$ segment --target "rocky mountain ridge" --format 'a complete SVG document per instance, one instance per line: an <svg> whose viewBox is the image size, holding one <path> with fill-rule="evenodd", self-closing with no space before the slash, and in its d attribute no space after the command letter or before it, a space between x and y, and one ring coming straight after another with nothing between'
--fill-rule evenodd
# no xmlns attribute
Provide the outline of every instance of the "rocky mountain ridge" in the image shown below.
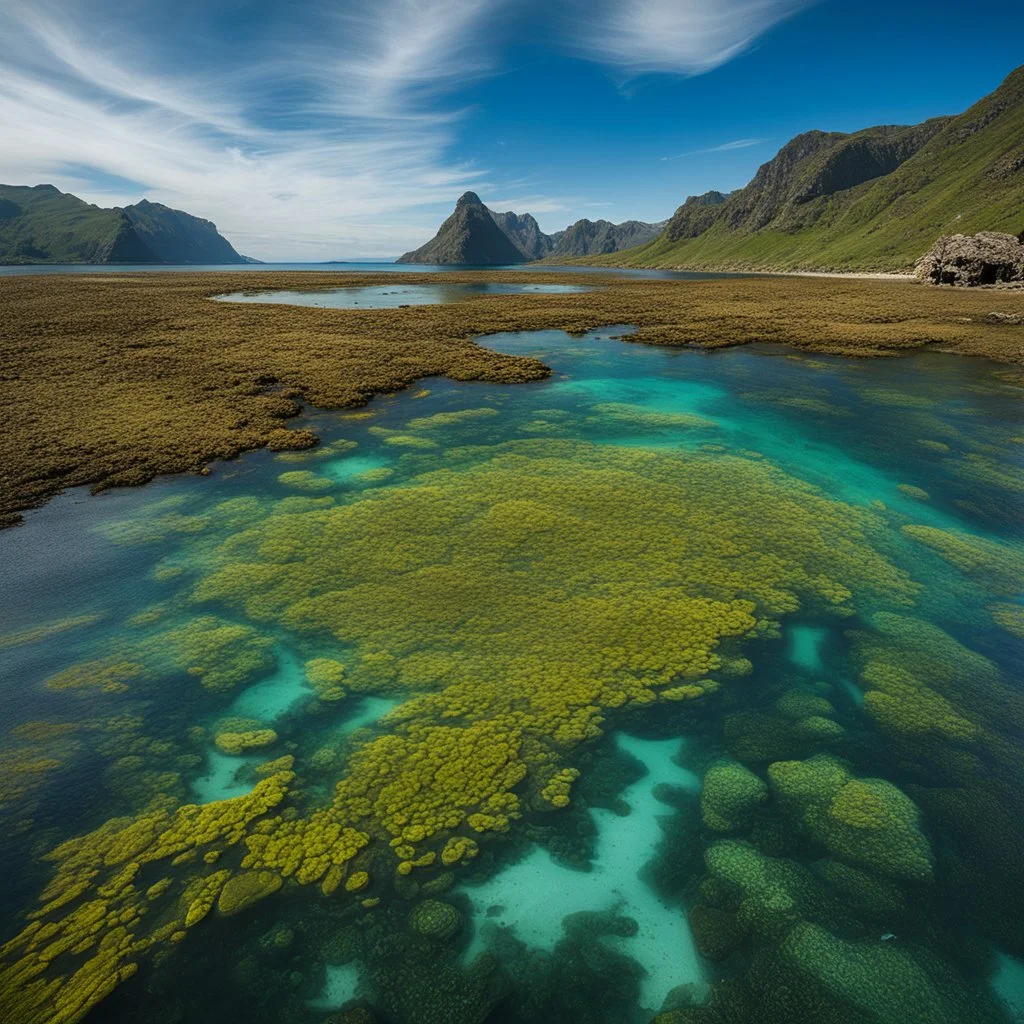
<svg viewBox="0 0 1024 1024"><path fill-rule="evenodd" d="M92 263L241 264L255 262L239 254L210 221L146 200L125 207L101 208L48 184L33 186L0 185L0 264Z"/></svg>
<svg viewBox="0 0 1024 1024"><path fill-rule="evenodd" d="M961 114L933 118L916 125L884 125L850 133L810 131L794 137L760 168L747 186L727 195L716 191L689 198L677 210L658 239L613 256L592 258L594 262L631 266L674 267L680 269L883 271L909 271L938 236L993 231L1016 235L1024 229L1024 69L1014 70L997 89Z"/></svg>
<svg viewBox="0 0 1024 1024"><path fill-rule="evenodd" d="M400 257L398 263L500 265L617 252L650 240L658 235L666 223L650 224L631 220L617 225L604 220L592 221L583 219L554 234L543 233L533 215L490 211L474 192L466 192L458 201L452 215L444 221L434 238L423 246ZM499 238L492 228L498 228Z"/></svg>

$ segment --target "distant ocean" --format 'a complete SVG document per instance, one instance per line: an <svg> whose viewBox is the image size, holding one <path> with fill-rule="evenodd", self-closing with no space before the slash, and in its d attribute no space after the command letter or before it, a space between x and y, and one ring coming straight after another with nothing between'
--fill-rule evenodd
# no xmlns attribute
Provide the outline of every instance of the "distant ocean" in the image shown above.
<svg viewBox="0 0 1024 1024"><path fill-rule="evenodd" d="M516 264L507 266L397 264L393 262L339 262L321 263L280 263L205 265L119 264L52 264L0 266L0 276L51 274L103 274L127 272L266 272L299 271L338 273L370 272L431 273L467 270L527 270L533 272L565 271L583 273L613 273L629 276L660 279L699 279L713 277L728 277L745 275L698 273L650 269Z"/></svg>

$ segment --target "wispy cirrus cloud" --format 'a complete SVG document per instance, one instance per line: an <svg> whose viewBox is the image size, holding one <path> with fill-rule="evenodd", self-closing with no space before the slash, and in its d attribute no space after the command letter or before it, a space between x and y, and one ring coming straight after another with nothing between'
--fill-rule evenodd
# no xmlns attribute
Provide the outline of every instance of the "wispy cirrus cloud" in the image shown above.
<svg viewBox="0 0 1024 1024"><path fill-rule="evenodd" d="M312 259L395 254L422 242L436 227L439 208L467 189L519 197L497 203L551 215L586 207L586 197L553 196L536 185L506 180L458 152L461 131L473 109L466 106L465 86L501 70L502 47L518 38L543 39L553 52L570 46L630 77L653 69L693 75L728 60L804 0L559 0L514 5L511 0L314 0L298 5L255 0L0 0L0 181L33 184L48 181L105 206L149 198L212 219L240 250L262 258ZM552 23L564 15L574 20L574 42L560 41Z"/></svg>
<svg viewBox="0 0 1024 1024"><path fill-rule="evenodd" d="M445 201L485 177L480 168L447 157L459 112L436 102L455 77L487 71L487 52L476 44L499 5L493 0L386 0L339 14L336 6L307 9L301 33L270 26L244 50L227 42L216 49L217 62L185 67L188 55L165 50L188 45L188 38L162 39L155 32L133 33L123 5L5 0L0 15L0 180L79 187L92 202L127 202L145 196L215 220L242 251L282 258L328 258L342 254L394 254L435 225L416 209ZM102 186L104 178L120 183L111 191ZM123 183L138 182L140 191L130 193Z"/></svg>
<svg viewBox="0 0 1024 1024"><path fill-rule="evenodd" d="M774 25L810 4L813 0L570 0L571 20L567 22L567 34L571 46L584 56L613 67L626 80L648 73L665 72L687 75L703 74L725 63L751 47L757 39Z"/></svg>
<svg viewBox="0 0 1024 1024"><path fill-rule="evenodd" d="M720 153L727 152L749 148L763 144L769 140L762 138L743 138L734 140L714 146L692 150L670 156L664 156L659 159L663 161L675 160L690 156Z"/></svg>

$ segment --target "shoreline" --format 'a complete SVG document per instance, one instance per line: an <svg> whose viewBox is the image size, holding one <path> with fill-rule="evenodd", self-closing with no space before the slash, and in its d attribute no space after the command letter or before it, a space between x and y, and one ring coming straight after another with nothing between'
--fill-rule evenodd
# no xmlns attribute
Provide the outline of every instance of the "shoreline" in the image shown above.
<svg viewBox="0 0 1024 1024"><path fill-rule="evenodd" d="M362 406L375 394L397 391L427 377L509 384L545 379L551 371L538 361L501 352L493 335L554 329L576 336L614 323L636 326L628 342L704 351L756 343L784 344L796 351L858 357L895 357L924 349L990 358L1018 369L1024 365L1024 340L1018 296L1003 290L908 288L902 280L797 275L725 277L687 280L611 277L585 292L482 295L446 304L374 309L211 302L210 297L236 291L333 289L339 285L336 272L266 271L256 274L249 268L229 271L0 276L0 297L5 309L0 344L9 355L9 375L0 394L0 407L10 428L0 439L0 473L8 481L0 501L0 527L15 525L23 511L39 506L64 489L85 484L95 489L140 484L167 473L203 472L211 462L262 448L281 450L314 446L317 436L288 426L303 404L327 410ZM463 271L445 275L446 282L580 283L580 272ZM422 275L354 272L345 283L354 286L423 283Z"/></svg>
<svg viewBox="0 0 1024 1024"><path fill-rule="evenodd" d="M861 270L853 271L821 270L793 270L739 267L695 267L687 265L635 265L623 263L586 262L579 260L572 262L549 262L546 258L523 266L548 267L564 267L567 272L575 268L586 269L661 271L673 273L714 274L727 274L732 275L825 278L859 280L902 281L919 281L915 273L907 271Z"/></svg>
<svg viewBox="0 0 1024 1024"><path fill-rule="evenodd" d="M862 280L897 281L915 282L920 280L912 273L907 273L876 271L779 271L751 272L760 273L771 276L820 278Z"/></svg>

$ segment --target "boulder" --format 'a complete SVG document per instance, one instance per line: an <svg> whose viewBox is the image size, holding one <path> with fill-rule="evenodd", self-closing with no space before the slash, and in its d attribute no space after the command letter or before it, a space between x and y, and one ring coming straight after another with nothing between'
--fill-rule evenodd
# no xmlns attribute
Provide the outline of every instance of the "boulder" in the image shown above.
<svg viewBox="0 0 1024 1024"><path fill-rule="evenodd" d="M940 237L928 252L916 263L916 275L923 280L936 284L972 286L1024 281L1024 246L1016 236L997 232L981 232L972 236L957 234Z"/></svg>

